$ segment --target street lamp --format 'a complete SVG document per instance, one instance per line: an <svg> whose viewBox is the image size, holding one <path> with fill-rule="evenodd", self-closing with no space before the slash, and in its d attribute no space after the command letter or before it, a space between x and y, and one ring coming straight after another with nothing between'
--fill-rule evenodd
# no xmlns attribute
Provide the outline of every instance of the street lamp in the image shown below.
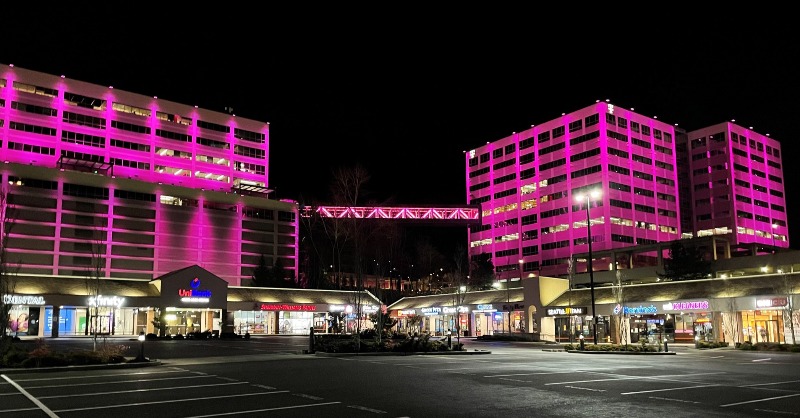
<svg viewBox="0 0 800 418"><path fill-rule="evenodd" d="M143 362L147 361L145 357L144 356L144 352L145 332L141 330L138 336L138 340L140 343L140 350L139 354L136 358L135 361L139 362Z"/></svg>
<svg viewBox="0 0 800 418"><path fill-rule="evenodd" d="M772 230L771 232L773 249L772 248L773 255L776 251L775 242L775 232L778 227L779 226L775 223L771 224Z"/></svg>
<svg viewBox="0 0 800 418"><path fill-rule="evenodd" d="M576 198L577 202L586 204L587 235L588 249L588 261L587 266L589 274L590 284L591 305L593 318L593 344L597 345L597 315L595 305L595 298L593 274L593 269L592 242L591 231L590 204L592 199L597 199L600 195L600 191L595 189L584 194L579 194Z"/></svg>

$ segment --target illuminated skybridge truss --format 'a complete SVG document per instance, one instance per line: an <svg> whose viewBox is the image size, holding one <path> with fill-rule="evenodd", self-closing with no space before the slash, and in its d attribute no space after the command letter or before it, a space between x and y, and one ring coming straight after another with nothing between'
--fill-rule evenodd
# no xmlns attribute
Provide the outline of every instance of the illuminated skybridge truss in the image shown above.
<svg viewBox="0 0 800 418"><path fill-rule="evenodd" d="M475 206L442 208L438 207L355 207L333 206L319 206L315 207L304 207L301 215L307 217L315 214L324 218L339 218L380 219L441 222L447 224L462 223L466 225L480 223L481 209Z"/></svg>

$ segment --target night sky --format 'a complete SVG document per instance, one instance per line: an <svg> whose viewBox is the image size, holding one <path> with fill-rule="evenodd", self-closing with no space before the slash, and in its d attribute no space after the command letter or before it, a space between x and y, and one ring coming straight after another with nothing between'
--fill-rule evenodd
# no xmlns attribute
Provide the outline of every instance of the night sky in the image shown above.
<svg viewBox="0 0 800 418"><path fill-rule="evenodd" d="M732 119L782 142L791 248L800 243L800 165L790 161L797 153L798 54L796 24L783 25L781 12L762 20L753 11L743 16L615 13L615 20L599 19L588 9L530 13L519 10L436 10L351 8L322 10L309 4L294 10L271 8L204 9L191 3L148 10L140 3L135 6L69 9L70 5L5 5L0 33L0 63L21 67L219 111L232 106L236 115L270 123L270 186L275 189L274 198L289 198L304 202L327 201L332 169L360 164L372 175L365 189L368 198L405 205L454 205L466 203L464 152L601 100L691 130ZM464 230L445 227L430 231L438 239L464 241Z"/></svg>

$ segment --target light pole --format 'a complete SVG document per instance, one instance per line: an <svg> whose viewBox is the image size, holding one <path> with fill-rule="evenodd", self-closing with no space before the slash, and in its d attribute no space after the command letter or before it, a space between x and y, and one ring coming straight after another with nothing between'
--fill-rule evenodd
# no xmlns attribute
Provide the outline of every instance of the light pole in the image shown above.
<svg viewBox="0 0 800 418"><path fill-rule="evenodd" d="M464 301L464 296L466 292L466 286L460 286L458 290L458 305L456 308L456 325L455 325L457 332L457 341L460 345L460 334L462 333L460 317L461 317L461 307Z"/></svg>
<svg viewBox="0 0 800 418"><path fill-rule="evenodd" d="M581 194L576 197L576 201L587 204L586 205L587 237L588 247L588 261L587 266L589 274L591 303L593 322L592 332L593 334L593 344L597 345L597 315L595 305L595 298L593 274L593 264L591 228L590 205L592 199L597 199L600 195L600 190L593 190L583 194Z"/></svg>
<svg viewBox="0 0 800 418"><path fill-rule="evenodd" d="M771 233L772 239L772 243L773 247L772 250L773 254L776 253L775 238L775 232L778 226L775 222L771 225L772 229Z"/></svg>

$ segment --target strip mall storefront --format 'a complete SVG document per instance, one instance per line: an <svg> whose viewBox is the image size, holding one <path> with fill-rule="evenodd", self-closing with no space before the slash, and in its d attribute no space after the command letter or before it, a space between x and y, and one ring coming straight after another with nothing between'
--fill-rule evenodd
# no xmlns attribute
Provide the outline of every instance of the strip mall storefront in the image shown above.
<svg viewBox="0 0 800 418"><path fill-rule="evenodd" d="M525 332L524 310L523 305L511 303L512 312L503 312L504 305L482 304L459 306L436 306L393 310L389 314L398 321L395 327L397 331L409 333L426 333L436 336L444 336L451 332L460 332L462 336L472 336L493 335L497 333L506 333L510 331L514 333Z"/></svg>
<svg viewBox="0 0 800 418"><path fill-rule="evenodd" d="M360 316L355 304L303 304L281 303L260 303L255 306L259 309L249 310L237 310L233 312L233 327L236 333L241 334L249 333L253 335L308 335L313 327L315 333L355 333L359 328L359 317L361 330L373 328L373 324L369 316L378 312L379 308L376 304L368 304L362 305Z"/></svg>
<svg viewBox="0 0 800 418"><path fill-rule="evenodd" d="M2 295L4 304L11 304L11 310L6 330L9 335L23 337L60 337L97 335L118 336L134 336L140 333L175 336L206 332L212 333L291 334L308 334L313 326L316 333L353 332L373 327L369 317L380 309L380 302L368 292L231 287L222 279L198 266L191 266L151 280L115 279L103 278L100 285L101 294L94 296L88 295L90 279L75 277L48 277L18 276L17 289L43 289L39 294L22 292ZM353 300L362 301L360 310L356 309ZM314 303L297 303L298 299ZM261 302L270 299L277 302Z"/></svg>
<svg viewBox="0 0 800 418"><path fill-rule="evenodd" d="M629 334L628 342L637 343L643 340L649 343L667 342L692 343L697 340L714 341L714 336L715 320L720 321L719 314L715 317L712 312L709 300L702 300L691 300L660 302L636 302L623 305L619 304L614 305L612 312L615 324L620 317L627 321L626 329Z"/></svg>
<svg viewBox="0 0 800 418"><path fill-rule="evenodd" d="M548 307L544 309L545 317L541 319L543 332L549 335L555 335L555 342L577 342L581 334L590 340L592 336L591 327L591 317L587 317L588 307Z"/></svg>

